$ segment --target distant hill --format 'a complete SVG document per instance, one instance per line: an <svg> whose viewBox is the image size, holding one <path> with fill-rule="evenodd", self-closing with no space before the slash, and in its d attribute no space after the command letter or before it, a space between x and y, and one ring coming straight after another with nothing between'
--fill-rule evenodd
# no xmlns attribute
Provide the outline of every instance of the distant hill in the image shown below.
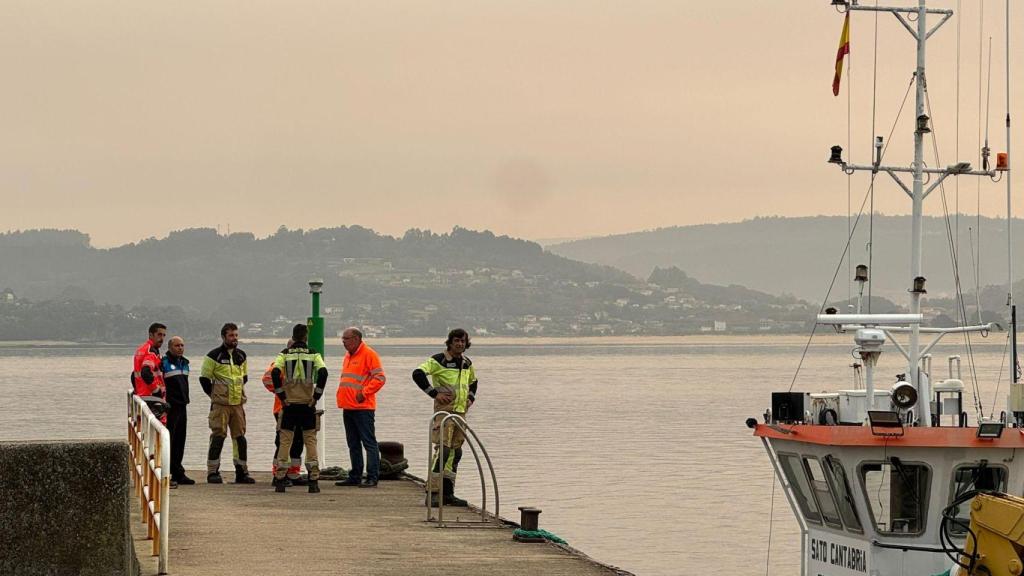
<svg viewBox="0 0 1024 576"><path fill-rule="evenodd" d="M19 295L47 300L75 289L77 298L92 298L99 302L128 306L152 303L173 303L204 314L217 312L234 315L256 306L261 311L290 308L294 302L307 300L302 290L310 276L336 276L348 268L367 267L366 259L377 259L395 271L417 273L435 270L491 268L517 270L522 274L577 281L633 281L626 273L608 267L578 262L547 252L536 243L457 227L447 234L411 229L401 238L382 235L363 227L353 226L305 231L282 228L268 238L257 238L251 233L220 235L213 229L190 229L174 232L159 240L153 238L110 249L92 248L86 235L76 231L41 230L0 234L0 269L4 269L3 284ZM339 294L338 282L328 283L328 289Z"/></svg>
<svg viewBox="0 0 1024 576"><path fill-rule="evenodd" d="M841 215L800 218L767 217L731 223L677 227L567 242L548 246L551 252L576 260L613 266L645 279L656 267L676 266L704 282L724 285L735 284L774 294L790 294L814 302L822 302L847 240L847 219ZM909 285L910 241L910 219L906 216L879 216L874 217L873 294L886 297L900 304L904 303ZM929 217L923 220L924 244L924 273L929 293L935 296L952 294L954 289L945 219ZM981 218L981 285L1006 285L1006 220ZM971 249L971 235L977 247L978 237L975 216L960 215L960 277L964 290L973 289L975 279ZM851 244L852 262L868 264L868 219L863 217ZM848 281L852 274L843 263L830 300L848 297ZM1024 254L1024 221L1018 219L1014 221L1015 254Z"/></svg>
<svg viewBox="0 0 1024 576"><path fill-rule="evenodd" d="M613 267L579 262L544 250L537 243L460 228L444 234L411 229L399 239L356 226L304 231L282 228L264 239L245 232L224 236L211 229L192 229L111 249L92 248L86 235L73 231L34 231L0 234L0 269L4 270L0 295L0 339L53 339L120 340L140 333L149 321L164 320L175 333L210 335L223 320L244 323L243 336L281 336L309 313L308 279L315 276L325 279L322 302L328 335L355 324L372 336L414 336L443 334L450 326L465 326L477 334L528 335L679 334L703 332L801 331L817 307L792 297L773 295L735 285L707 285L675 267L654 270L648 279L639 279Z"/></svg>

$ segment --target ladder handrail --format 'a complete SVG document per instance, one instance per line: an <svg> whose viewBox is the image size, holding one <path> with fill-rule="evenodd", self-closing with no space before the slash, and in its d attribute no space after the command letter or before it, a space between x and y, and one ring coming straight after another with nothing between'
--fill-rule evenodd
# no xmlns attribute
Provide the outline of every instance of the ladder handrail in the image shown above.
<svg viewBox="0 0 1024 576"><path fill-rule="evenodd" d="M485 524L489 525L487 506L486 482L482 463L476 450L478 446L487 464L495 494L495 512L491 515L495 519L500 518L500 499L496 475L491 459L479 437L462 415L441 410L436 412L430 417L428 429L427 474L427 522L435 521L430 504L431 495L438 493L438 511L436 521L439 526L444 526L443 516L444 502L443 492L434 492L430 487L435 474L441 476L443 482L445 454L444 433L447 426L458 426L466 436L466 440L473 454L480 476L482 496L481 522L458 522L462 525ZM433 472L434 443L432 439L435 422L441 416L441 421L438 429L439 435L437 444L438 472Z"/></svg>

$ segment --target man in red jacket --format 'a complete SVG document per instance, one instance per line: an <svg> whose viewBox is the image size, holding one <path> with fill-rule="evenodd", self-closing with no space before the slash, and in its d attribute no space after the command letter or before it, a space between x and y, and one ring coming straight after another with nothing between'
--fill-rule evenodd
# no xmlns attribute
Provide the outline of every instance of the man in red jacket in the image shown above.
<svg viewBox="0 0 1024 576"><path fill-rule="evenodd" d="M355 328L348 328L343 332L342 343L347 352L344 358L339 388L336 395L338 407L343 409L343 420L350 454L351 468L347 479L335 483L339 486L355 486L370 488L377 486L379 474L379 449L375 434L374 424L377 392L384 386L386 378L378 354L362 341L363 333ZM364 463L362 451L366 449L366 482L361 482Z"/></svg>
<svg viewBox="0 0 1024 576"><path fill-rule="evenodd" d="M140 397L153 396L164 396L164 382L161 367L160 349L166 337L166 325L159 323L152 323L148 331L149 337L147 341L137 348L134 354L133 363L132 381L134 393Z"/></svg>

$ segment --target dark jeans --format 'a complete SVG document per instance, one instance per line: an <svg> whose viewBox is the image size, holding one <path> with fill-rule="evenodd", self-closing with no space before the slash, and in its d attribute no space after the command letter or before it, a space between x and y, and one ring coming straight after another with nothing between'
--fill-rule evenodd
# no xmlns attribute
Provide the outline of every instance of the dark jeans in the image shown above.
<svg viewBox="0 0 1024 576"><path fill-rule="evenodd" d="M375 410L354 410L344 409L343 414L343 419L348 447L350 453L351 469L349 473L349 478L358 479L362 477L364 467L363 448L365 448L367 464L366 471L368 481L377 481L379 474L379 449L375 434Z"/></svg>
<svg viewBox="0 0 1024 576"><path fill-rule="evenodd" d="M170 434L170 455L171 459L170 470L172 479L177 479L185 476L185 470L182 464L187 432L187 405L183 404L172 404L168 413L166 426Z"/></svg>

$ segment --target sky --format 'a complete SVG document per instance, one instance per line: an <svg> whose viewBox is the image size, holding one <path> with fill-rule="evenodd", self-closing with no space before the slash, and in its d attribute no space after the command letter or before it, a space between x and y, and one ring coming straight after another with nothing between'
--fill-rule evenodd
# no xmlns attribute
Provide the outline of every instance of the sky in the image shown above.
<svg viewBox="0 0 1024 576"><path fill-rule="evenodd" d="M412 227L446 232L456 225L532 239L582 237L764 216L856 213L867 189L868 176L847 177L826 162L831 144L852 145L854 162L868 162L872 134L889 135L912 74L915 60L910 36L890 14L877 18L877 67L874 13L853 14L850 57L838 99L830 90L842 16L824 0L721 3L684 0L442 1L390 0L386 2L219 0L152 2L3 0L0 4L0 229L73 228L89 233L95 246L108 247L197 226L269 235L277 229L359 225L397 236ZM955 155L978 164L979 135L987 126L993 151L1005 150L1004 1L946 0L929 6L962 9L929 42L928 83L940 164L951 164ZM947 209L1005 215L1005 185L965 179L946 187ZM885 161L906 164L912 159L912 93ZM876 187L875 208L887 214L908 213L909 201L887 180ZM1024 6L1011 6L1011 47L1024 46ZM1024 87L1024 57L1012 61L1011 88ZM926 214L943 213L938 193L926 202ZM991 90L987 81L988 51L991 36ZM1012 117L1024 121L1018 95ZM1014 182L1014 199L1020 207L1019 179ZM928 165L936 165L929 141Z"/></svg>

